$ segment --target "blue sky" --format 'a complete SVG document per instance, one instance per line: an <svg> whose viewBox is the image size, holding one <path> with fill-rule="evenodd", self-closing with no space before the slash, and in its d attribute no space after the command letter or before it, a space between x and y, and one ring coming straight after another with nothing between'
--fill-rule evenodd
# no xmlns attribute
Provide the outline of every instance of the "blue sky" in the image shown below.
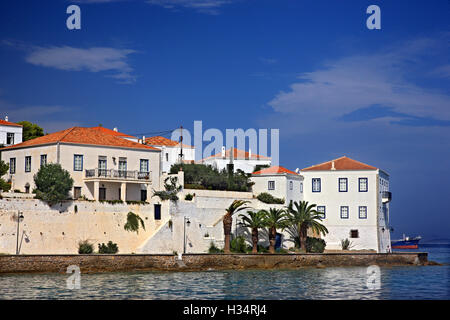
<svg viewBox="0 0 450 320"><path fill-rule="evenodd" d="M390 172L393 197L391 217L395 238L403 233L420 234L429 238L449 236L450 124L450 5L448 1L345 1L205 0L125 0L35 1L9 0L0 2L0 117L7 113L11 121L31 120L50 132L76 125L85 126L101 125L129 133L145 133L169 130L181 125L192 130L194 120L203 120L203 128L280 128L280 163L290 169L301 168L345 155ZM82 29L75 31L66 29L66 9L72 3L81 7ZM365 9L373 3L381 7L381 30L367 30Z"/></svg>

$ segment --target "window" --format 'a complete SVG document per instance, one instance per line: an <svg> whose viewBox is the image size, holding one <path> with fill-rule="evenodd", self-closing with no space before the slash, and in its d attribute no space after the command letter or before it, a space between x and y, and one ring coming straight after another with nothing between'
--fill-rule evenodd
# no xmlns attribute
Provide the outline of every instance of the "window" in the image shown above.
<svg viewBox="0 0 450 320"><path fill-rule="evenodd" d="M359 178L359 192L367 192L368 190L368 178Z"/></svg>
<svg viewBox="0 0 450 320"><path fill-rule="evenodd" d="M300 193L303 193L303 182L300 182Z"/></svg>
<svg viewBox="0 0 450 320"><path fill-rule="evenodd" d="M47 155L45 154L43 155L41 155L40 158L40 163L41 167L47 164Z"/></svg>
<svg viewBox="0 0 450 320"><path fill-rule="evenodd" d="M126 177L127 167L127 158L122 157L120 158L119 159L118 169L119 171L119 177Z"/></svg>
<svg viewBox="0 0 450 320"><path fill-rule="evenodd" d="M105 156L99 156L98 161L98 172L99 176L103 176L106 177L107 175L107 157Z"/></svg>
<svg viewBox="0 0 450 320"><path fill-rule="evenodd" d="M362 219L367 219L367 207L365 206L359 206L359 218Z"/></svg>
<svg viewBox="0 0 450 320"><path fill-rule="evenodd" d="M357 229L355 230L350 230L350 238L359 238L359 233Z"/></svg>
<svg viewBox="0 0 450 320"><path fill-rule="evenodd" d="M81 187L74 187L74 199L78 199L81 198Z"/></svg>
<svg viewBox="0 0 450 320"><path fill-rule="evenodd" d="M169 155L167 152L165 155L166 159L166 161L169 161Z"/></svg>
<svg viewBox="0 0 450 320"><path fill-rule="evenodd" d="M268 190L275 190L275 181L268 181Z"/></svg>
<svg viewBox="0 0 450 320"><path fill-rule="evenodd" d="M326 217L326 210L325 206L317 206L317 211L320 213L321 219L325 219Z"/></svg>
<svg viewBox="0 0 450 320"><path fill-rule="evenodd" d="M7 139L6 144L9 145L13 145L14 143L14 133L7 133Z"/></svg>
<svg viewBox="0 0 450 320"><path fill-rule="evenodd" d="M10 174L15 174L16 172L16 158L10 158L10 164L9 168Z"/></svg>
<svg viewBox="0 0 450 320"><path fill-rule="evenodd" d="M25 159L25 172L31 172L31 156L26 156Z"/></svg>
<svg viewBox="0 0 450 320"><path fill-rule="evenodd" d="M74 158L74 171L82 171L83 169L83 155L76 155L75 153Z"/></svg>
<svg viewBox="0 0 450 320"><path fill-rule="evenodd" d="M155 204L154 207L154 219L157 220L161 220L161 204Z"/></svg>
<svg viewBox="0 0 450 320"><path fill-rule="evenodd" d="M148 173L149 171L149 160L147 159L141 159L140 162L140 172L143 173Z"/></svg>
<svg viewBox="0 0 450 320"><path fill-rule="evenodd" d="M346 178L339 178L339 192L347 192L348 190L348 179Z"/></svg>
<svg viewBox="0 0 450 320"><path fill-rule="evenodd" d="M349 217L349 207L347 206L341 206L340 209L340 215L341 219L348 219Z"/></svg>
<svg viewBox="0 0 450 320"><path fill-rule="evenodd" d="M290 190L293 190L293 183L294 182L290 181L289 186Z"/></svg>
<svg viewBox="0 0 450 320"><path fill-rule="evenodd" d="M321 192L321 179L319 178L313 178L312 181L312 192Z"/></svg>

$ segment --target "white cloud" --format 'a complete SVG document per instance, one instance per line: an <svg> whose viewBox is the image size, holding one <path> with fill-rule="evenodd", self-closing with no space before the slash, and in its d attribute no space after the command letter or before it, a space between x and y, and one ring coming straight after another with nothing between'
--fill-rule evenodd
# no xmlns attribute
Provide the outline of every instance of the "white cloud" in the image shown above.
<svg viewBox="0 0 450 320"><path fill-rule="evenodd" d="M215 15L219 13L219 8L226 4L231 3L231 0L148 0L147 3L154 5L160 6L168 9L187 8L191 8L197 10L198 12Z"/></svg>
<svg viewBox="0 0 450 320"><path fill-rule="evenodd" d="M440 41L433 39L419 39L401 45L383 52L345 57L325 64L323 69L303 73L299 77L299 81L290 85L290 91L280 91L268 104L281 115L295 115L305 123L318 120L323 121L332 120L356 110L376 104L391 107L392 111L417 117L429 117L444 120L450 120L450 96L446 93L437 89L431 89L414 83L411 78L420 78L421 65L427 67L426 63L433 59L433 55L437 54ZM448 48L444 48L444 55L448 52Z"/></svg>
<svg viewBox="0 0 450 320"><path fill-rule="evenodd" d="M72 71L107 72L112 72L110 76L121 80L122 83L133 83L136 79L132 73L133 69L127 62L128 55L137 52L129 49L120 49L104 47L81 48L77 48L66 46L58 47L54 46L52 47L33 47L31 51L26 58L27 62L35 65L54 68L61 70Z"/></svg>

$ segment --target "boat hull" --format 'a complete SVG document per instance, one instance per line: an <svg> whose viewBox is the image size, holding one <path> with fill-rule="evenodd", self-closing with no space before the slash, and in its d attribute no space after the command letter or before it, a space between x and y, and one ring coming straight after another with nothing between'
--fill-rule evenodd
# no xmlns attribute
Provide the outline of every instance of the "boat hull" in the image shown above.
<svg viewBox="0 0 450 320"><path fill-rule="evenodd" d="M396 240L391 242L391 247L394 249L418 249L418 246L420 239L411 239L407 240Z"/></svg>

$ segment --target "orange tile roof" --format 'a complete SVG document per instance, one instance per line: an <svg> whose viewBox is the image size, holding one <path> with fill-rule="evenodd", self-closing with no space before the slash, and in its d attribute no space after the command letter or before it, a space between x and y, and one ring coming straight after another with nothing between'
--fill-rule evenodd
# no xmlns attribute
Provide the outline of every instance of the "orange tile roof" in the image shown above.
<svg viewBox="0 0 450 320"><path fill-rule="evenodd" d="M335 170L377 170L377 168L363 163L349 158L345 156L334 160L333 160L302 169L301 171L325 171L332 170L333 162Z"/></svg>
<svg viewBox="0 0 450 320"><path fill-rule="evenodd" d="M160 146L179 146L179 142L160 136L153 136L155 137L150 137L145 139L145 143L149 145ZM193 148L194 147L184 144L183 143L183 147L189 148Z"/></svg>
<svg viewBox="0 0 450 320"><path fill-rule="evenodd" d="M256 154L252 153L251 158L249 152L235 148L233 148L233 159L237 159L238 160L243 159L264 160L271 160L271 158L269 157ZM204 160L216 158L223 158L222 153L218 153L216 154L211 156L204 159L202 159L202 161ZM229 159L231 154L231 148L225 151L225 158Z"/></svg>
<svg viewBox="0 0 450 320"><path fill-rule="evenodd" d="M22 125L15 123L4 120L1 120L0 118L0 125L13 126L18 127L22 127Z"/></svg>
<svg viewBox="0 0 450 320"><path fill-rule="evenodd" d="M270 174L289 174L298 175L296 172L292 171L281 166L273 166L271 167L262 169L262 170L254 172L253 175Z"/></svg>
<svg viewBox="0 0 450 320"><path fill-rule="evenodd" d="M104 133L106 133L114 136L123 137L133 138L137 139L136 137L123 133L113 130L104 127L98 126L96 127L92 127L92 129L98 130Z"/></svg>
<svg viewBox="0 0 450 320"><path fill-rule="evenodd" d="M94 128L78 127L73 127L68 129L67 129L30 140L11 146L4 148L0 150L12 149L49 144L54 144L58 142L65 143L105 146L110 146L135 149L159 150L159 149L149 146L118 137L117 137Z"/></svg>

